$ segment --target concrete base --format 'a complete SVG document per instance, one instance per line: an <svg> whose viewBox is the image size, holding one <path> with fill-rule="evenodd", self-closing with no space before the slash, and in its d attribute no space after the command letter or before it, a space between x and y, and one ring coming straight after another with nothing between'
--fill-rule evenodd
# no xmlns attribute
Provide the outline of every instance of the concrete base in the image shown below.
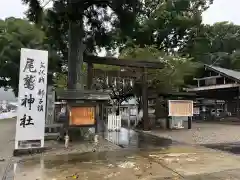
<svg viewBox="0 0 240 180"><path fill-rule="evenodd" d="M44 152L49 148L44 147L40 147L40 148L25 149L15 149L13 152L13 156L20 156L24 155L39 154Z"/></svg>
<svg viewBox="0 0 240 180"><path fill-rule="evenodd" d="M45 133L45 139L44 137L45 142L47 140L56 140L60 137L60 133Z"/></svg>

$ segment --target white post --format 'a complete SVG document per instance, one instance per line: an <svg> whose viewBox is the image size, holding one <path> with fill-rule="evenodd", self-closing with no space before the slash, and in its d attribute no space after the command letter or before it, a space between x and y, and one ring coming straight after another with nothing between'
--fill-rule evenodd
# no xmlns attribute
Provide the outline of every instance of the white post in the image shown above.
<svg viewBox="0 0 240 180"><path fill-rule="evenodd" d="M115 76L114 81L115 88L117 85L117 78Z"/></svg>
<svg viewBox="0 0 240 180"><path fill-rule="evenodd" d="M109 81L108 75L106 78L106 82L107 86L109 84L108 80Z"/></svg>
<svg viewBox="0 0 240 180"><path fill-rule="evenodd" d="M130 86L133 87L133 82L131 78L130 81Z"/></svg>
<svg viewBox="0 0 240 180"><path fill-rule="evenodd" d="M68 134L66 134L65 139L65 148L68 148L69 146L69 138Z"/></svg>

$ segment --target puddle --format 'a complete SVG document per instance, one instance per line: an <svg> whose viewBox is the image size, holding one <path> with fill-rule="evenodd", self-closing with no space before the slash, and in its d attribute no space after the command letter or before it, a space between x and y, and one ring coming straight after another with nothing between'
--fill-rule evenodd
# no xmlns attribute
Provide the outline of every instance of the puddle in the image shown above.
<svg viewBox="0 0 240 180"><path fill-rule="evenodd" d="M126 179L130 180L141 179L152 177L160 177L164 176L171 177L173 173L156 162L152 162L152 158L148 155L161 154L167 154L175 157L182 153L188 153L192 152L192 147L185 148L178 145L179 144L169 139L161 138L136 132L135 131L122 128L120 132L109 132L105 133L104 138L113 143L123 147L119 150L103 152L93 152L77 154L70 154L50 156L41 156L25 159L14 164L12 169L7 173L6 178L8 180L14 179L15 180L51 180L55 179L58 180L75 179L88 180L111 179L117 180ZM189 161L193 161L191 158Z"/></svg>
<svg viewBox="0 0 240 180"><path fill-rule="evenodd" d="M180 144L170 139L157 137L155 136L137 132L130 129L121 128L120 131L121 132L107 132L104 134L104 138L109 141L123 148L127 148L129 149L133 148L138 149L148 149L161 148L170 146L174 144Z"/></svg>
<svg viewBox="0 0 240 180"><path fill-rule="evenodd" d="M171 171L163 167L152 159L150 156L156 154L162 154L162 156L170 155L166 153L168 148L162 150L157 149L153 150L126 149L122 149L117 151L101 152L95 152L88 153L63 155L51 156L41 156L25 159L13 164L12 168L6 175L7 180L50 180L56 179L57 180L75 179L88 180L111 179L117 180L126 179L130 180L141 179L151 177L160 177L165 176L170 177L174 174ZM173 151L174 147L169 148L169 152ZM188 152L184 150L183 154ZM179 149L177 146L175 149ZM180 147L180 149L184 149Z"/></svg>

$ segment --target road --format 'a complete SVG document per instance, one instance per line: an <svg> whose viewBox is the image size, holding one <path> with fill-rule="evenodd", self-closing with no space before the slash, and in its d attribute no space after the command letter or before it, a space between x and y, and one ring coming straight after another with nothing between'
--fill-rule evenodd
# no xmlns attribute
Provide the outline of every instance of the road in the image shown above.
<svg viewBox="0 0 240 180"><path fill-rule="evenodd" d="M0 120L0 178L3 173L4 170L12 156L14 147L15 130L16 120L14 119L3 119L5 120Z"/></svg>

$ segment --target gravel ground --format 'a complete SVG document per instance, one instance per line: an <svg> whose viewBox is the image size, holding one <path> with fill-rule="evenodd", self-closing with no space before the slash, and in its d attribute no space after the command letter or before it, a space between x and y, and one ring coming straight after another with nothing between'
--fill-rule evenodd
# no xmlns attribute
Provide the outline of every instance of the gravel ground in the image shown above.
<svg viewBox="0 0 240 180"><path fill-rule="evenodd" d="M168 138L172 139L172 140L184 143L191 144L212 144L229 143L233 143L240 142L240 130L239 132L240 126L238 125L231 125L212 123L193 123L192 128L191 130L185 129L168 131L160 130L154 130L147 132L145 133L147 133L161 137ZM187 127L187 125L184 126Z"/></svg>

